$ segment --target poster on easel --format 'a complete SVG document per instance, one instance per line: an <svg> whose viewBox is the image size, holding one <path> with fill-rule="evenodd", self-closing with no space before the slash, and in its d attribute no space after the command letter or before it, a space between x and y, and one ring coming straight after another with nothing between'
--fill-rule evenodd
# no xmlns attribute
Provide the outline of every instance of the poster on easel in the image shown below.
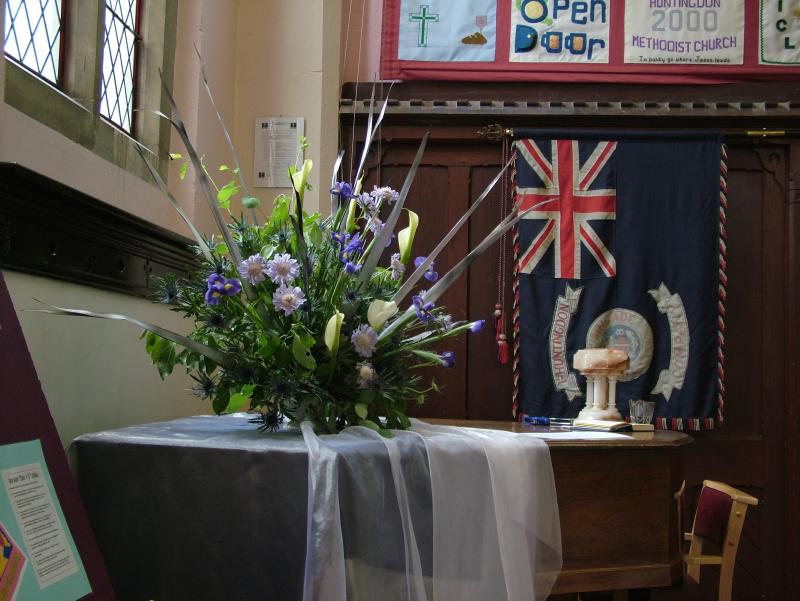
<svg viewBox="0 0 800 601"><path fill-rule="evenodd" d="M0 380L3 384L3 393L0 397L0 526L0 601L109 601L115 598L104 564L46 400L43 393L2 272L0 272Z"/></svg>
<svg viewBox="0 0 800 601"><path fill-rule="evenodd" d="M0 446L0 543L3 547L3 557L0 561L0 601L12 601L17 598L32 601L76 601L91 592L91 587L53 486L44 458L40 440L23 442Z"/></svg>

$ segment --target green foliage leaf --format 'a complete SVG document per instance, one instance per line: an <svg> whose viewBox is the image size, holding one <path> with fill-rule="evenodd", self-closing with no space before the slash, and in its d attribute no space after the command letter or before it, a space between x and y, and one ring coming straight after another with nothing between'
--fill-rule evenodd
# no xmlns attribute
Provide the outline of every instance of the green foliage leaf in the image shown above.
<svg viewBox="0 0 800 601"><path fill-rule="evenodd" d="M357 403L354 408L356 414L360 419L366 420L368 413L368 406L361 403Z"/></svg>
<svg viewBox="0 0 800 601"><path fill-rule="evenodd" d="M280 349L281 345L280 339L276 333L273 333L274 335L267 334L260 337L259 342L258 354L264 359L268 359L273 356Z"/></svg>
<svg viewBox="0 0 800 601"><path fill-rule="evenodd" d="M234 413L240 411L248 406L253 392L255 388L255 384L246 384L237 392L232 392L230 395L229 401L224 411L228 413Z"/></svg>
<svg viewBox="0 0 800 601"><path fill-rule="evenodd" d="M169 158L172 160L179 160L183 158L182 154L180 153L169 153Z"/></svg>
<svg viewBox="0 0 800 601"><path fill-rule="evenodd" d="M221 242L221 243L216 244L213 249L214 253L218 254L219 255L225 255L229 253L229 249L226 243Z"/></svg>
<svg viewBox="0 0 800 601"><path fill-rule="evenodd" d="M214 412L218 415L224 412L228 405L230 397L230 393L227 388L222 388L224 389L218 390L212 402L212 408Z"/></svg>
<svg viewBox="0 0 800 601"><path fill-rule="evenodd" d="M294 358L298 364L312 372L316 367L316 361L312 355L310 350L314 342L312 337L311 340L311 344L308 344L308 339L304 339L299 335L295 333L293 340L292 347L292 351Z"/></svg>
<svg viewBox="0 0 800 601"><path fill-rule="evenodd" d="M268 224L269 230L274 230L282 226L288 221L289 215L289 198L285 195L281 194L275 198L273 209Z"/></svg>
<svg viewBox="0 0 800 601"><path fill-rule="evenodd" d="M230 170L230 169L227 165L223 164L219 166L218 170L221 172Z"/></svg>
<svg viewBox="0 0 800 601"><path fill-rule="evenodd" d="M188 162L184 162L181 164L179 176L180 180L184 180L187 174L188 168Z"/></svg>
<svg viewBox="0 0 800 601"><path fill-rule="evenodd" d="M309 240L313 246L320 246L323 241L323 232L318 222L314 222L309 229L308 233Z"/></svg>
<svg viewBox="0 0 800 601"><path fill-rule="evenodd" d="M237 193L239 189L235 181L231 181L221 188L220 189L217 194L217 200L220 207L224 209L230 209L230 201L233 195Z"/></svg>
<svg viewBox="0 0 800 601"><path fill-rule="evenodd" d="M161 379L165 379L167 375L171 374L175 365L181 362L175 350L175 344L167 339L163 338L152 332L148 332L145 337L146 350L150 356L152 362L157 368Z"/></svg>

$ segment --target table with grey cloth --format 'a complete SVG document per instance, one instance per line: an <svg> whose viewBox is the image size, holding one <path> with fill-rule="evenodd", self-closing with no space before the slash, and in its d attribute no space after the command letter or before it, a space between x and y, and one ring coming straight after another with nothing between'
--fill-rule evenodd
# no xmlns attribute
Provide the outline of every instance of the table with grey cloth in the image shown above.
<svg viewBox="0 0 800 601"><path fill-rule="evenodd" d="M119 600L299 600L303 598L307 530L309 450L300 430L285 428L277 432L261 432L243 416L200 416L85 435L75 440L69 452L89 518ZM391 544L400 529L397 498L386 448L381 441L325 436L325 443L337 452L338 491L342 528L345 533L344 550L348 568L353 561L380 573L402 572L406 559L402 545ZM432 573L431 485L425 482L428 467L425 446L403 447L401 457L422 573L427 577ZM464 457L475 478L491 480L485 457ZM463 565L465 573L480 573L479 565Z"/></svg>

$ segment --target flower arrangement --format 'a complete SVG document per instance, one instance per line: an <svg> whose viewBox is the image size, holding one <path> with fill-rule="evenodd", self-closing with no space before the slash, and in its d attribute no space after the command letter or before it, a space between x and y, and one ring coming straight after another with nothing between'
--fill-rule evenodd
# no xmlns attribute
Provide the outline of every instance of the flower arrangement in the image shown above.
<svg viewBox="0 0 800 601"><path fill-rule="evenodd" d="M489 246L520 218L512 215L499 224L472 252L440 278L435 268L437 255L482 202L505 171L505 167L433 251L412 261L412 248L420 218L403 206L428 139L426 134L401 190L375 186L371 191L363 190L363 168L371 140L382 121L386 102L376 119L370 114L362 160L352 182L336 181L343 154L338 155L330 188L333 208L331 216L304 212L305 193L310 189L311 160L288 169L290 195L278 195L267 220L260 224L255 213L260 202L249 194L232 144L235 167L219 167L238 177L218 188L191 143L168 89L164 88L173 110L169 119L181 137L189 157L175 154L171 157L192 165L220 231L208 239L197 232L144 154L140 152L153 177L193 233L200 265L189 279L161 278L157 286L160 300L193 321L194 329L187 337L130 317L51 307L50 312L127 320L144 328L145 347L163 379L181 364L192 374L196 394L211 401L215 413L254 411L255 421L265 428L275 428L285 417L296 423L309 419L331 433L356 424L383 432L410 427L406 409L409 403L422 403L429 392L438 390L434 381L424 382L419 369L432 366L452 367L458 358L451 351L437 352L433 346L450 337L482 331L485 321L454 321L436 301L453 281ZM244 211L236 217L231 210L231 200L241 192ZM426 291L412 292L420 281L432 286ZM408 224L394 234L402 214Z"/></svg>

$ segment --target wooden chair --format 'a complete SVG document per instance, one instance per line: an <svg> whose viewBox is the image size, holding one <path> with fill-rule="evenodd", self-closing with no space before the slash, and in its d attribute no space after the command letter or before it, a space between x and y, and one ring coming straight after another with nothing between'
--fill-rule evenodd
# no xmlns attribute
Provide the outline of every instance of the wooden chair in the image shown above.
<svg viewBox="0 0 800 601"><path fill-rule="evenodd" d="M721 565L718 592L718 601L730 601L735 560L747 508L759 504L757 499L723 483L705 480L701 491L691 533L684 533L683 539L690 542L689 552L683 558L686 565L686 575L684 579L684 598L699 593L700 571L703 565ZM708 555L702 553L704 541L713 542L721 551L721 555ZM684 487L675 495L680 513Z"/></svg>

